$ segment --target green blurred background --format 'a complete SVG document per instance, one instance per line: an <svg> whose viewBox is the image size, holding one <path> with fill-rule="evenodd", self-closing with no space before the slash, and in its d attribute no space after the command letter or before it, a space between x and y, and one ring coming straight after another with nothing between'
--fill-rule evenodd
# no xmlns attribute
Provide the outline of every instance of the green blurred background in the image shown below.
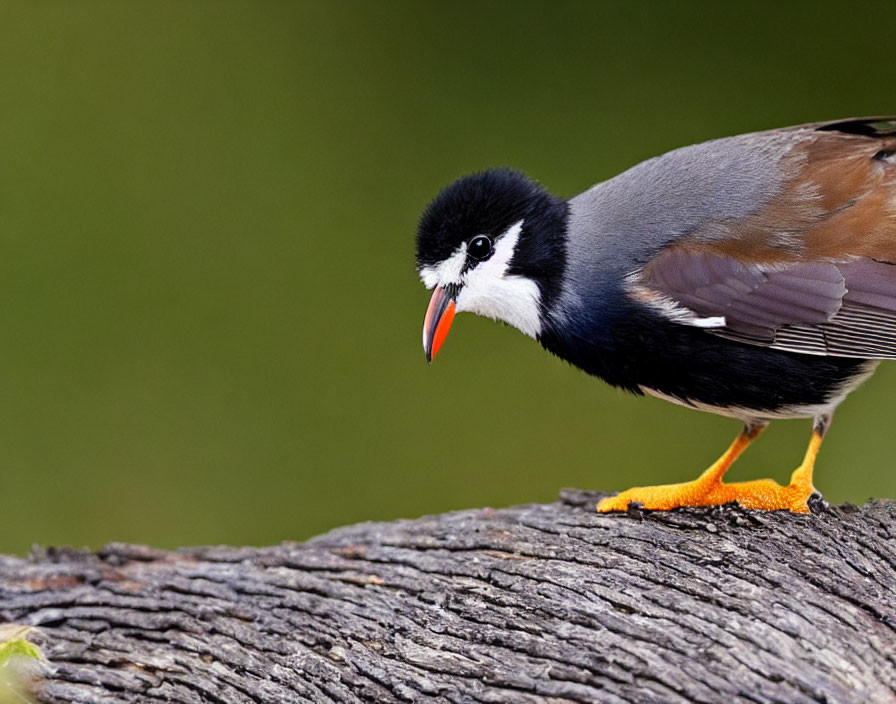
<svg viewBox="0 0 896 704"><path fill-rule="evenodd" d="M478 506L552 500L563 485L608 489L691 478L722 451L738 428L735 422L614 391L563 363L514 330L474 317L460 316L435 366L426 367L419 341L428 295L413 272L413 235L419 211L440 187L466 171L513 164L567 197L656 153L709 138L815 120L896 111L896 66L891 38L896 6L892 1L847 12L842 3L329 2L0 2L0 551L24 552L32 543L90 545L121 539L168 546L202 543L268 543L305 537L340 524ZM892 438L896 367L886 366L840 410L819 463L816 483L833 502L896 495ZM733 479L769 475L784 480L803 454L809 423L777 423L732 472Z"/></svg>

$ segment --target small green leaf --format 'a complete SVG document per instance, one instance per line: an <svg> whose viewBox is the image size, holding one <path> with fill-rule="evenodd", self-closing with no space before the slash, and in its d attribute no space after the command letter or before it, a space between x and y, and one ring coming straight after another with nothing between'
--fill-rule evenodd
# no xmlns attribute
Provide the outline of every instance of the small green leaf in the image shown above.
<svg viewBox="0 0 896 704"><path fill-rule="evenodd" d="M12 656L23 656L38 659L42 659L42 653L38 647L22 638L17 639L0 644L0 667L4 667Z"/></svg>
<svg viewBox="0 0 896 704"><path fill-rule="evenodd" d="M44 659L42 652L38 647L28 641L27 637L33 628L16 624L0 624L0 704L30 704L33 700L27 691L28 669L28 663L43 663Z"/></svg>
<svg viewBox="0 0 896 704"><path fill-rule="evenodd" d="M19 656L34 659L43 660L44 658L40 648L28 641L27 636L33 628L26 626L19 626L12 624L2 624L0 628L0 668L5 667L12 657Z"/></svg>

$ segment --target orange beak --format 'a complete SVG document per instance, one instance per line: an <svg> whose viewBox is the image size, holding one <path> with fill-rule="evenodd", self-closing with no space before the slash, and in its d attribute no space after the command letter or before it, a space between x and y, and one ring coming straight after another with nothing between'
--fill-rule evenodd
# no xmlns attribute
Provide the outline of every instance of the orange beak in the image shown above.
<svg viewBox="0 0 896 704"><path fill-rule="evenodd" d="M446 288L438 287L434 290L426 312L423 331L423 345L427 362L431 362L438 352L448 333L455 315L455 301L456 291L453 286Z"/></svg>

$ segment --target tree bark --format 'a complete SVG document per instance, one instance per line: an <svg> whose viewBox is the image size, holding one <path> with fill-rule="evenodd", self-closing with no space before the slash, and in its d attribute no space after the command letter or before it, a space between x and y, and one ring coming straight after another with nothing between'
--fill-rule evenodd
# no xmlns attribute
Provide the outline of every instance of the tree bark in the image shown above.
<svg viewBox="0 0 896 704"><path fill-rule="evenodd" d="M417 519L347 526L306 542L264 548L200 547L169 552L115 543L95 553L65 549L42 549L28 558L0 557L0 621L36 626L28 637L42 648L48 664L31 689L40 702L552 702L769 702L896 702L896 501L874 501L861 507L816 505L814 515L746 511L735 506L607 515L595 514L596 494L567 490L556 503L457 512Z"/></svg>

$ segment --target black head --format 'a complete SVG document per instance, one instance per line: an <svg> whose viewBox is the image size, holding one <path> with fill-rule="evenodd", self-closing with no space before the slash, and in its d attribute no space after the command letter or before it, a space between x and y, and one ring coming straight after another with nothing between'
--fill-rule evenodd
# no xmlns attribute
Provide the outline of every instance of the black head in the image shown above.
<svg viewBox="0 0 896 704"><path fill-rule="evenodd" d="M543 314L560 289L565 266L567 205L520 172L509 169L494 169L463 177L441 191L423 213L417 232L416 245L418 271L427 287L435 289L424 328L424 346L428 357L438 349L454 314L465 310L505 321L535 337L541 333Z"/></svg>
<svg viewBox="0 0 896 704"><path fill-rule="evenodd" d="M468 267L489 256L489 246L515 223L523 220L523 228L517 248L510 265L510 273L520 273L535 279L555 279L558 284L564 264L566 204L521 172L509 168L491 169L462 177L440 191L421 216L416 236L416 256L418 269L435 266L455 253L463 243L467 243ZM538 280L542 289L551 289L553 281Z"/></svg>
<svg viewBox="0 0 896 704"><path fill-rule="evenodd" d="M505 168L488 170L462 177L441 190L422 215L417 232L417 260L419 266L432 266L453 254L462 242L467 242L477 235L489 235L495 237L520 220L534 207L553 198L545 189L519 171Z"/></svg>

